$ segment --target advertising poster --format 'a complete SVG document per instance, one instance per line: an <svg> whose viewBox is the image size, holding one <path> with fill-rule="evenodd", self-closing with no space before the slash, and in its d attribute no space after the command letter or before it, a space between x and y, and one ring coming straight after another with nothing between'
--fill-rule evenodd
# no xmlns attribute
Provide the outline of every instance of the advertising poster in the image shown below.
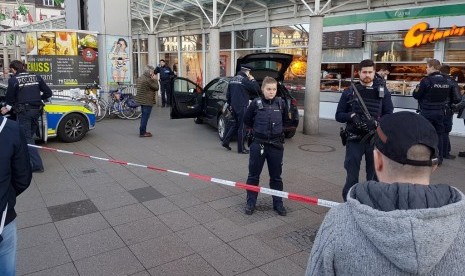
<svg viewBox="0 0 465 276"><path fill-rule="evenodd" d="M53 89L64 89L80 87L84 87L99 81L98 62L98 53L97 34L88 32L64 30L52 30L48 31L33 31L26 33L26 51L27 67L28 71L41 75L47 83Z"/></svg>
<svg viewBox="0 0 465 276"><path fill-rule="evenodd" d="M131 74L131 64L130 57L129 46L128 42L130 38L129 37L115 36L106 36L107 70L107 80L109 84L130 83Z"/></svg>

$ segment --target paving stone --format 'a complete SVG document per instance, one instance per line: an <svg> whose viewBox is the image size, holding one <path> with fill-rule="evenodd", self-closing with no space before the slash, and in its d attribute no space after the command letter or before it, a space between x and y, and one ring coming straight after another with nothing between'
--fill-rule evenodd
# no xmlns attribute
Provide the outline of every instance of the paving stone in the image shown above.
<svg viewBox="0 0 465 276"><path fill-rule="evenodd" d="M202 201L204 202L208 202L213 201L224 198L234 196L235 194L224 188L218 185L211 185L210 187L203 189L192 191L192 194Z"/></svg>
<svg viewBox="0 0 465 276"><path fill-rule="evenodd" d="M260 232L267 231L272 228L281 226L286 224L287 223L280 219L281 217L276 216L276 217L267 218L262 220L256 221L258 222L248 224L244 226L249 232L254 234Z"/></svg>
<svg viewBox="0 0 465 276"><path fill-rule="evenodd" d="M141 243L129 246L129 247L134 254L141 262L145 268L150 268L176 260L185 257L194 253L190 247L177 236L173 234L164 236L154 239L145 241Z"/></svg>
<svg viewBox="0 0 465 276"><path fill-rule="evenodd" d="M250 235L250 234L246 228L242 227L227 219L222 219L204 224L205 227L225 242L228 242Z"/></svg>
<svg viewBox="0 0 465 276"><path fill-rule="evenodd" d="M61 240L60 236L53 223L46 223L48 224L41 225L20 229L17 231L18 239L17 244L17 248L20 249L37 246L39 245L51 243Z"/></svg>
<svg viewBox="0 0 465 276"><path fill-rule="evenodd" d="M55 267L72 261L62 241L61 240L55 242L28 248L17 250L17 274L21 275Z"/></svg>
<svg viewBox="0 0 465 276"><path fill-rule="evenodd" d="M295 275L296 276L300 276L305 274L305 270L299 266L288 259L287 258L283 258L264 265L260 267L260 269L270 276L278 276L287 275L291 276Z"/></svg>
<svg viewBox="0 0 465 276"><path fill-rule="evenodd" d="M147 207L150 211L156 215L167 213L174 211L180 210L180 208L166 198L160 198L153 200L144 202L143 205Z"/></svg>
<svg viewBox="0 0 465 276"><path fill-rule="evenodd" d="M88 199L83 200L60 205L53 206L47 207L49 213L54 222L72 218L89 214L98 212L96 206Z"/></svg>
<svg viewBox="0 0 465 276"><path fill-rule="evenodd" d="M245 201L245 196L243 195L235 195L237 196L233 196L225 198L224 198L209 202L207 204L216 210L222 209L238 205L244 206L243 205Z"/></svg>
<svg viewBox="0 0 465 276"><path fill-rule="evenodd" d="M150 273L145 270L144 271L138 272L134 274L129 275L131 276L150 276Z"/></svg>
<svg viewBox="0 0 465 276"><path fill-rule="evenodd" d="M310 252L311 248L309 251L304 251L293 254L289 256L287 256L287 258L298 265L302 268L306 270L309 259Z"/></svg>
<svg viewBox="0 0 465 276"><path fill-rule="evenodd" d="M74 190L66 191L62 191L54 193L50 193L43 195L44 200L47 207L52 206L61 205L69 203L74 202L85 200L88 198L84 193L82 190L78 189Z"/></svg>
<svg viewBox="0 0 465 276"><path fill-rule="evenodd" d="M199 252L200 255L222 275L234 275L251 269L255 267L254 265L238 253L232 248L228 244L224 244L214 248L210 248L206 250Z"/></svg>
<svg viewBox="0 0 465 276"><path fill-rule="evenodd" d="M262 242L258 239L252 236L249 236L230 242L229 245L255 265L258 266L262 265L283 257L283 255L273 249Z"/></svg>
<svg viewBox="0 0 465 276"><path fill-rule="evenodd" d="M27 275L30 276L76 276L80 276L79 275L73 263L66 263L68 264L61 265L53 268L47 269L37 272L30 274Z"/></svg>
<svg viewBox="0 0 465 276"><path fill-rule="evenodd" d="M74 237L63 240L73 260L78 260L87 257L105 252L119 248L124 247L124 243L119 237L113 229L109 228L108 229L100 230L95 232Z"/></svg>
<svg viewBox="0 0 465 276"><path fill-rule="evenodd" d="M193 217L193 218L201 223L204 223L217 220L223 218L223 216L218 212L206 204L202 204L194 206L185 209L185 213L186 212Z"/></svg>
<svg viewBox="0 0 465 276"><path fill-rule="evenodd" d="M224 242L204 227L200 225L191 228L180 231L175 233L184 241L187 242L190 247L196 251L201 251L209 248L218 246Z"/></svg>
<svg viewBox="0 0 465 276"><path fill-rule="evenodd" d="M183 209L189 207L197 205L204 203L196 197L190 192L186 193L178 194L171 196L167 198L172 202L178 206Z"/></svg>
<svg viewBox="0 0 465 276"><path fill-rule="evenodd" d="M45 208L39 208L37 209L28 211L18 214L17 219L17 228L20 229L33 226L40 225L52 222L52 219L47 209Z"/></svg>
<svg viewBox="0 0 465 276"><path fill-rule="evenodd" d="M89 183L86 185L81 185L81 187L85 194L90 198L96 198L109 195L112 194L124 193L126 191L125 190L122 186L115 182L106 182L104 183Z"/></svg>
<svg viewBox="0 0 465 276"><path fill-rule="evenodd" d="M165 196L164 195L157 191L157 190L150 186L147 187L139 188L138 189L128 190L129 193L140 202L144 202L156 199L162 198Z"/></svg>
<svg viewBox="0 0 465 276"><path fill-rule="evenodd" d="M141 264L137 259L127 247L122 248L118 249L76 261L75 264L80 276L93 275L109 276L122 275L130 275L144 270L144 268Z"/></svg>
<svg viewBox="0 0 465 276"><path fill-rule="evenodd" d="M42 197L40 196L39 196L37 197L17 198L17 202L15 206L15 210L18 214L24 212L44 208L46 207L45 203Z"/></svg>
<svg viewBox="0 0 465 276"><path fill-rule="evenodd" d="M138 203L136 199L128 193L126 192L122 192L124 193L120 193L102 196L102 197L93 198L91 199L93 203L97 206L98 210L103 211L120 207L133 204Z"/></svg>
<svg viewBox="0 0 465 276"><path fill-rule="evenodd" d="M303 229L299 229L291 232L282 237L284 238L284 239L302 250L306 251L310 251L313 245L317 232L317 230L309 228L305 228Z"/></svg>
<svg viewBox="0 0 465 276"><path fill-rule="evenodd" d="M153 276L163 276L167 275L176 276L183 276L187 275L192 276L213 276L220 275L216 270L205 261L202 257L197 254L191 255L160 266L154 268L149 270L150 274Z"/></svg>
<svg viewBox="0 0 465 276"><path fill-rule="evenodd" d="M128 245L131 245L162 236L174 233L163 223L159 219L155 217L151 217L136 221L135 221L121 225L115 226L114 229L125 243Z"/></svg>
<svg viewBox="0 0 465 276"><path fill-rule="evenodd" d="M69 173L65 171L63 172L53 174L53 180L55 181L50 181L49 177L40 180L36 180L37 186L43 196L44 195L49 193L53 193L66 191L79 190L80 188L74 180L69 174Z"/></svg>
<svg viewBox="0 0 465 276"><path fill-rule="evenodd" d="M192 217L182 210L177 210L179 211L175 211L168 213L163 214L158 216L168 227L174 231L178 231L184 229L186 229L199 224L199 222L192 218Z"/></svg>
<svg viewBox="0 0 465 276"><path fill-rule="evenodd" d="M133 221L139 220L145 218L149 218L154 216L144 205L140 204L134 204L116 208L111 210L103 211L102 214L109 223L114 226L127 223Z"/></svg>
<svg viewBox="0 0 465 276"><path fill-rule="evenodd" d="M107 228L111 227L100 213L93 213L91 214L85 215L69 219L59 221L55 222L55 225L62 238L64 239L85 234L93 232Z"/></svg>
<svg viewBox="0 0 465 276"><path fill-rule="evenodd" d="M269 276L261 270L257 268L254 269L250 270L240 274L237 275L239 276Z"/></svg>

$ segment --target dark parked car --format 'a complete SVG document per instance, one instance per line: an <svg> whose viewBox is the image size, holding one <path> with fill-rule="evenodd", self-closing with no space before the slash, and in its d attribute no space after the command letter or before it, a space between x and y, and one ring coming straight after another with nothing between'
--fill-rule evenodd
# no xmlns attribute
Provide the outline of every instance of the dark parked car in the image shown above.
<svg viewBox="0 0 465 276"><path fill-rule="evenodd" d="M225 119L223 115L223 111L226 103L226 95L229 82L232 77L223 77L217 78L208 83L203 89L193 82L187 79L178 77L173 80L172 90L173 103L170 114L172 119L187 118L195 118L195 122L199 124L206 123L218 129L219 138L222 140L224 136L225 124ZM240 69L240 65L248 65L254 68L251 73L260 84L265 76L274 77L278 82L278 90L277 95L283 98L289 108L289 112L291 117L291 122L285 126L285 137L290 138L294 136L299 122L299 117L296 100L284 86L282 83L284 79L284 74L292 61L292 55L277 53L259 53L247 55L237 60L236 69L237 73ZM259 95L250 95L251 100Z"/></svg>

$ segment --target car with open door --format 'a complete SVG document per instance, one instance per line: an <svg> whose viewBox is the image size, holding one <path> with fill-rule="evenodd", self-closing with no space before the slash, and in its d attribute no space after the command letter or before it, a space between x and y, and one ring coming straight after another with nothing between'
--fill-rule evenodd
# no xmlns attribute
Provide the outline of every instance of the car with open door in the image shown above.
<svg viewBox="0 0 465 276"><path fill-rule="evenodd" d="M172 119L189 118L194 118L196 124L206 123L218 129L218 137L223 140L226 121L223 115L226 103L226 95L229 82L232 77L221 77L211 80L203 89L194 82L185 78L177 77L172 80L172 103L170 115ZM254 68L251 73L260 85L266 75L275 78L278 82L278 87L277 96L284 99L289 109L290 122L284 128L285 137L290 138L294 136L299 122L299 117L296 100L286 88L283 84L284 74L292 61L292 55L277 53L258 53L247 55L237 60L236 69L236 74L242 65L247 65ZM259 95L249 95L251 100Z"/></svg>
<svg viewBox="0 0 465 276"><path fill-rule="evenodd" d="M38 140L46 141L50 138L57 137L64 142L75 142L81 140L87 133L87 132L95 127L95 115L89 106L80 102L61 99L59 98L52 97L49 102L45 103L43 115L39 119L39 132L36 138ZM7 85L0 83L0 104L4 104L7 87ZM14 114L9 115L14 116Z"/></svg>

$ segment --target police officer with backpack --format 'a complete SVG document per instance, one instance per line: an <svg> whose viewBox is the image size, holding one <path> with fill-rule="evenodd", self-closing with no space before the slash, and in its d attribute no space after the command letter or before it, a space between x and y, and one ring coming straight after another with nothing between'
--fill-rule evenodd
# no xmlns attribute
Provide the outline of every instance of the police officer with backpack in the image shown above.
<svg viewBox="0 0 465 276"><path fill-rule="evenodd" d="M445 130L444 121L447 101L452 88L450 83L444 75L440 73L441 63L435 59L428 59L427 61L426 68L427 76L422 79L413 93L413 97L418 100L420 114L426 118L434 127L438 135L439 140L438 144L439 154L439 165L442 164L445 150L444 147Z"/></svg>
<svg viewBox="0 0 465 276"><path fill-rule="evenodd" d="M288 122L288 109L283 99L276 96L277 90L277 81L270 77L265 77L262 83L262 96L254 99L247 109L244 118L244 124L248 129L252 129L253 139L250 146L249 169L247 184L258 186L261 173L266 159L268 167L270 178L269 188L280 191L283 191L283 183L281 178L284 146L283 148L284 139L283 126ZM245 214L250 215L254 212L258 194L259 193L247 190L247 201L245 209ZM273 208L280 216L286 216L287 212L283 204L282 198L277 196L273 196Z"/></svg>
<svg viewBox="0 0 465 276"><path fill-rule="evenodd" d="M365 156L366 168L366 180L376 180L373 155L373 146L371 141L378 122L382 116L393 112L393 105L390 94L383 79L375 77L375 66L372 60L367 59L360 62L359 67L359 73L360 81L347 89L342 94L337 107L335 118L339 123L346 123L346 127L340 137L344 137L343 144L346 144L346 153L344 163L344 167L347 173L346 180L342 193L344 201L346 201L347 194L351 187L359 182L359 174L362 157Z"/></svg>
<svg viewBox="0 0 465 276"><path fill-rule="evenodd" d="M13 74L13 75L8 81L8 85L6 95L6 102L7 106L1 109L1 113L5 114L11 110L16 114L17 120L25 135L28 144L34 144L34 135L38 129L38 120L42 113L44 104L42 100L46 100L52 96L52 92L51 90L40 76L26 71L22 62L18 60L13 60L9 67ZM43 164L37 149L29 146L30 159L33 172L43 172L44 170Z"/></svg>

